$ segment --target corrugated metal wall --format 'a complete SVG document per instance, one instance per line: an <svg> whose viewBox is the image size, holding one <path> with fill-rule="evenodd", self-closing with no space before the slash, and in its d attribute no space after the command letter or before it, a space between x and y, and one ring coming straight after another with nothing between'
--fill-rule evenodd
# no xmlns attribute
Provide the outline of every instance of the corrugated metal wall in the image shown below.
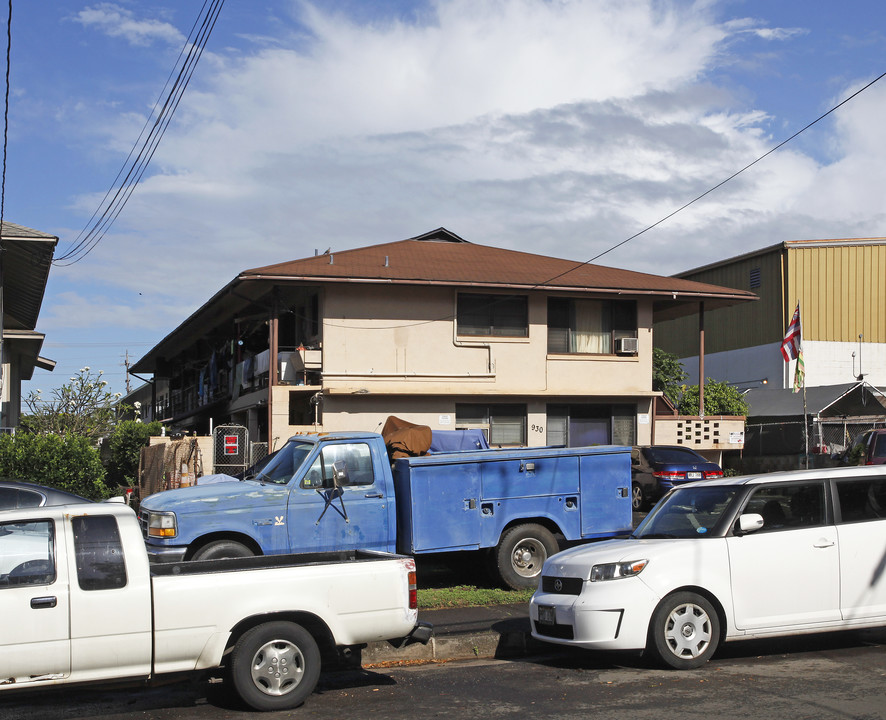
<svg viewBox="0 0 886 720"><path fill-rule="evenodd" d="M759 301L741 303L737 306L705 312L705 354L713 353L778 341L783 337L785 327L790 318L784 319L781 260L782 256L781 246L755 254L738 258L732 262L680 276L686 279L737 289L752 291L760 297ZM698 316L692 316L654 324L654 346L681 357L698 355Z"/></svg>
<svg viewBox="0 0 886 720"><path fill-rule="evenodd" d="M858 335L863 334L863 342L886 343L886 243L824 246L818 245L801 246L789 244L787 250L788 263L786 300L789 307L785 313L792 313L798 299L801 304L801 315L804 340L844 342L858 341Z"/></svg>

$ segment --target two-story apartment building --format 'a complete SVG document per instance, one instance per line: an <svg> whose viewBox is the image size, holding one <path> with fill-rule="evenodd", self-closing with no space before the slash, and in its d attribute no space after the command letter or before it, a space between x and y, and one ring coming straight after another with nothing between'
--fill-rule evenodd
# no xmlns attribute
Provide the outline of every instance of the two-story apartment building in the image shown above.
<svg viewBox="0 0 886 720"><path fill-rule="evenodd" d="M240 273L131 368L134 373L154 374L155 385L153 415L178 428L203 434L222 422L246 424L253 440L268 440L271 450L297 431L378 430L390 414L437 429L482 428L493 445L649 443L653 427L652 330L654 320L698 313L700 303L711 309L757 299L752 292L611 268L470 243L442 228L415 238L339 252L329 252Z"/></svg>

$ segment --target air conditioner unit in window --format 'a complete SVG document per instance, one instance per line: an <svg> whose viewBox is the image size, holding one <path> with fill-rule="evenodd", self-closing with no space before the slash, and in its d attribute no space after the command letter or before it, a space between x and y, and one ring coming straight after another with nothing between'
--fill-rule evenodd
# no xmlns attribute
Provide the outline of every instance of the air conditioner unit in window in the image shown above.
<svg viewBox="0 0 886 720"><path fill-rule="evenodd" d="M619 354L638 354L638 339L634 337L623 337L616 340L616 352Z"/></svg>

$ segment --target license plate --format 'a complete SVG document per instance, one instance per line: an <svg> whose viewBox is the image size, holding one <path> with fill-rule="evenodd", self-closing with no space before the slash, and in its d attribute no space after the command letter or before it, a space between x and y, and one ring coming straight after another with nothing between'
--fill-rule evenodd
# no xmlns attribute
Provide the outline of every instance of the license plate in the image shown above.
<svg viewBox="0 0 886 720"><path fill-rule="evenodd" d="M700 472L687 472L687 479L692 480L701 479L702 477L702 473Z"/></svg>
<svg viewBox="0 0 886 720"><path fill-rule="evenodd" d="M552 606L540 606L538 608L538 623L551 625L555 624L555 608Z"/></svg>

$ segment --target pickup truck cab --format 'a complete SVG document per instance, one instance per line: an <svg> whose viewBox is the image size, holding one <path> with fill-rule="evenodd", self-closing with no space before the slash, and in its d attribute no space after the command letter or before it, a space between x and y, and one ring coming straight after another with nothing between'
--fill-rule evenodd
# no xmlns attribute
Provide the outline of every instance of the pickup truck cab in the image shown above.
<svg viewBox="0 0 886 720"><path fill-rule="evenodd" d="M251 707L262 710L286 709L302 703L315 687L321 666L321 653L388 638L400 644L429 640L430 626L417 621L414 560L397 556L358 552L244 559L150 567L136 516L128 506L117 504L86 504L7 511L0 514L0 615L5 619L0 644L0 692L75 683L131 679L146 681L163 674L223 669L238 695Z"/></svg>
<svg viewBox="0 0 886 720"><path fill-rule="evenodd" d="M292 437L262 471L249 480L213 483L157 493L141 500L140 517L149 553L155 562L340 550L361 548L412 555L443 552L488 550L491 555L491 565L500 580L511 587L535 586L545 558L559 550L557 535L575 542L631 532L630 448L614 446L575 448L530 448L452 452L396 459L392 468L383 437L375 433L341 432Z"/></svg>

